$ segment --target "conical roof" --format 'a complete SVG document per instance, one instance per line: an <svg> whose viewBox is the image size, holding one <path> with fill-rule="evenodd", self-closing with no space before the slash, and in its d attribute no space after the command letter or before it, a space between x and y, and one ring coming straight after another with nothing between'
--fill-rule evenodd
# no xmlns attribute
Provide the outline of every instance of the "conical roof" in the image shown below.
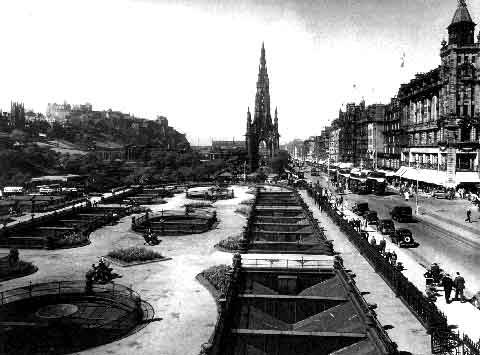
<svg viewBox="0 0 480 355"><path fill-rule="evenodd" d="M465 0L459 0L458 2L458 6L456 10L452 20L452 24L458 23L461 22L473 22L473 21L468 10Z"/></svg>

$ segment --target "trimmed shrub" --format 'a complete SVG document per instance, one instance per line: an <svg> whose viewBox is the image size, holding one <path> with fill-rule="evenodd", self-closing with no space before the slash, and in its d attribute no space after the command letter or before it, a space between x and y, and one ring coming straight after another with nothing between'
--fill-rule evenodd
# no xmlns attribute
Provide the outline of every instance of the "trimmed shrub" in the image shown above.
<svg viewBox="0 0 480 355"><path fill-rule="evenodd" d="M155 251L141 247L131 247L129 248L121 249L117 249L112 251L107 254L108 257L122 261L128 263L133 262L144 261L148 261L158 259L163 259L164 257L159 253Z"/></svg>

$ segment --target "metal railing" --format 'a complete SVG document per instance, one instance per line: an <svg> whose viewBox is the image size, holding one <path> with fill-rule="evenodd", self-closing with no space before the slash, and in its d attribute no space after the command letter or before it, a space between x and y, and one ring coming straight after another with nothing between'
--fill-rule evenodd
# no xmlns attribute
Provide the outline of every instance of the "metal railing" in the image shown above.
<svg viewBox="0 0 480 355"><path fill-rule="evenodd" d="M333 260L309 259L304 259L303 257L299 259L289 259L261 258L263 259L255 258L242 258L242 266L246 267L265 268L279 268L302 269L324 269L326 268L331 269L333 266Z"/></svg>
<svg viewBox="0 0 480 355"><path fill-rule="evenodd" d="M3 305L35 297L50 295L63 295L86 294L86 285L85 281L78 280L74 281L62 281L34 284L30 284L26 286L0 292L0 304ZM88 296L96 296L113 299L117 301L123 301L124 306L138 306L141 299L138 293L126 286L114 283L104 284L106 285L97 284L93 284L92 288L88 292Z"/></svg>

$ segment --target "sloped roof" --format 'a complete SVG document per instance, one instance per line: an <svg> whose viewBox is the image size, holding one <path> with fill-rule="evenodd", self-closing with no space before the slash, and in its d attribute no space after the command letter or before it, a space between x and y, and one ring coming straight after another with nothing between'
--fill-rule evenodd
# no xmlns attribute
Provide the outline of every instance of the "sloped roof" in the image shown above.
<svg viewBox="0 0 480 355"><path fill-rule="evenodd" d="M460 0L459 3L452 20L452 24L462 22L473 22L473 21L468 10L465 0Z"/></svg>

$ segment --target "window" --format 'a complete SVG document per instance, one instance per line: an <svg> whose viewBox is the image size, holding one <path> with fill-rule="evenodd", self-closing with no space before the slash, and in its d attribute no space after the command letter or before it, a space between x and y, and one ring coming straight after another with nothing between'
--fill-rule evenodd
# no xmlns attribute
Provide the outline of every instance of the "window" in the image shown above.
<svg viewBox="0 0 480 355"><path fill-rule="evenodd" d="M472 64L474 64L475 66L476 61L476 57L474 56L472 56Z"/></svg>
<svg viewBox="0 0 480 355"><path fill-rule="evenodd" d="M461 62L461 56L457 56L457 63L460 64Z"/></svg>
<svg viewBox="0 0 480 355"><path fill-rule="evenodd" d="M466 116L468 115L468 105L463 105L463 115Z"/></svg>

